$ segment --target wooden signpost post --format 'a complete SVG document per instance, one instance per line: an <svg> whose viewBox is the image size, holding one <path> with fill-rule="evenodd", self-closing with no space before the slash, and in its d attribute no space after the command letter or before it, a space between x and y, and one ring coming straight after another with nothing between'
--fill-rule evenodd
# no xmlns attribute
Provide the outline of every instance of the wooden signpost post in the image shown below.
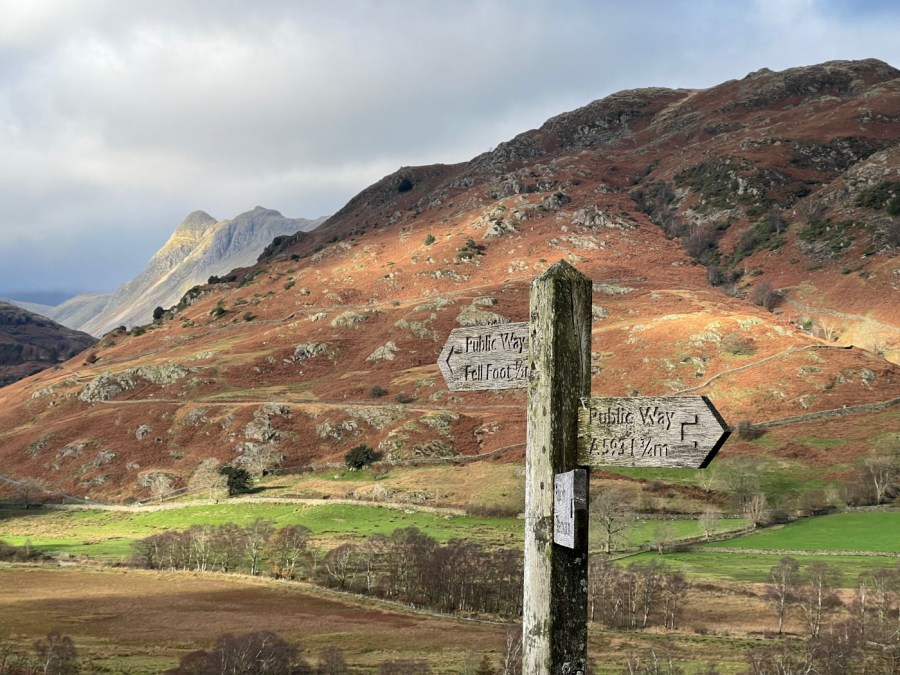
<svg viewBox="0 0 900 675"><path fill-rule="evenodd" d="M454 329L437 362L451 390L476 390L528 387L525 500L525 543L523 625L523 672L527 675L585 675L587 664L587 604L589 468L603 466L706 467L731 433L706 396L614 398L590 397L591 311L592 281L562 260L533 281L530 296L530 322Z"/></svg>

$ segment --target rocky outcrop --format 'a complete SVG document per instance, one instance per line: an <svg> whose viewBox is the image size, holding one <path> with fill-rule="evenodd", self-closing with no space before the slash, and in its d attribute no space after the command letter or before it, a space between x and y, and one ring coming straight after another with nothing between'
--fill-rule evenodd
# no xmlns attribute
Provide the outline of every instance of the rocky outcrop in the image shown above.
<svg viewBox="0 0 900 675"><path fill-rule="evenodd" d="M174 383L190 374L194 370L177 364L158 365L146 366L126 370L119 373L104 372L85 386L77 397L80 401L91 403L103 402L115 398L120 394L136 387L142 380L146 383L155 384L163 386Z"/></svg>

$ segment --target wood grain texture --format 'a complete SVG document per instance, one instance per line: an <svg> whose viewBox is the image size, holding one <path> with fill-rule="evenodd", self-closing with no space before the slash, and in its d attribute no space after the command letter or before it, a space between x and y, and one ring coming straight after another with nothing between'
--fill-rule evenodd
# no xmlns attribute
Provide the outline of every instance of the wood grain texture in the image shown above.
<svg viewBox="0 0 900 675"><path fill-rule="evenodd" d="M585 674L587 653L587 511L576 511L574 525L575 548L570 549L553 543L553 497L554 475L576 469L577 417L580 398L588 396L590 389L591 314L591 280L561 260L532 283L530 301L529 386L526 453L525 544L523 620L523 672L529 675Z"/></svg>
<svg viewBox="0 0 900 675"><path fill-rule="evenodd" d="M704 396L684 396L680 397L635 397L629 398L591 397L584 400L578 414L578 463L592 467L611 466L705 468L731 433L712 403Z"/></svg>
<svg viewBox="0 0 900 675"><path fill-rule="evenodd" d="M438 365L450 390L496 390L528 387L528 338L529 324L525 322L457 328L452 331L438 359Z"/></svg>

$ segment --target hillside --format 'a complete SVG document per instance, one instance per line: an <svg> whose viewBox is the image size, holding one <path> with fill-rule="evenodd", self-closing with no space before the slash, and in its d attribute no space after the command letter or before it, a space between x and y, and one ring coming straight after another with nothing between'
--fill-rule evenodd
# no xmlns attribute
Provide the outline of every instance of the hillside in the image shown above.
<svg viewBox="0 0 900 675"><path fill-rule="evenodd" d="M0 391L0 462L11 477L40 476L63 492L113 500L147 496L153 477L164 472L180 487L206 457L254 467L276 463L288 468L341 459L350 448L365 442L396 462L460 462L486 455L493 461L522 462L525 431L523 391L452 393L443 384L435 361L452 327L527 320L529 282L561 258L594 279L593 392L599 395L707 394L731 425L744 421L771 428L761 442L732 437L719 456L761 453L842 473L868 453L897 444L900 323L897 201L900 178L900 72L881 61L831 62L777 73L763 70L706 90L641 89L621 92L549 120L465 164L403 168L364 190L318 229L276 238L256 263L190 292L159 321L134 331L109 333L96 350L97 362L69 361L64 373L48 371ZM438 495L441 486L422 486L423 493Z"/></svg>
<svg viewBox="0 0 900 675"><path fill-rule="evenodd" d="M86 334L71 330L48 319L6 302L0 302L0 387L4 386L72 358L95 343L95 339Z"/></svg>
<svg viewBox="0 0 900 675"><path fill-rule="evenodd" d="M286 218L274 210L257 207L230 220L219 221L201 210L188 215L161 249L154 255L141 273L111 294L85 294L77 296L48 311L48 316L69 326L100 336L119 326L129 327L151 321L155 307L167 307L177 302L187 290L217 274L225 274L233 268L249 265L256 259L260 250L276 236L314 229L325 219Z"/></svg>

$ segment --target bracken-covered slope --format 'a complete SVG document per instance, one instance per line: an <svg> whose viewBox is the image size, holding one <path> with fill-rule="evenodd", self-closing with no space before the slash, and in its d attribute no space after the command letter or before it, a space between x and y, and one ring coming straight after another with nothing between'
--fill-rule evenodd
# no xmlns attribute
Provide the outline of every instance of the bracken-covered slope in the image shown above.
<svg viewBox="0 0 900 675"><path fill-rule="evenodd" d="M89 335L71 330L50 320L9 303L0 301L0 387L29 376L44 369L65 361L93 345L96 340Z"/></svg>
<svg viewBox="0 0 900 675"><path fill-rule="evenodd" d="M593 393L600 395L707 394L731 425L746 421L771 427L764 446L734 437L720 454L766 452L840 470L871 451L897 441L900 327L897 205L900 201L900 72L880 61L832 62L778 73L763 70L707 90L646 89L621 92L551 120L464 164L400 169L360 193L316 231L276 238L255 264L190 293L159 322L135 332L109 334L96 349L97 361L85 366L80 358L0 391L0 463L12 477L39 476L63 491L107 499L146 496L153 475L166 472L180 486L206 457L258 467L275 458L288 468L341 459L352 446L367 443L395 462L464 461L482 457L521 462L525 435L525 395L521 390L461 393L447 391L435 362L452 327L527 320L530 280L561 258L593 278Z"/></svg>

